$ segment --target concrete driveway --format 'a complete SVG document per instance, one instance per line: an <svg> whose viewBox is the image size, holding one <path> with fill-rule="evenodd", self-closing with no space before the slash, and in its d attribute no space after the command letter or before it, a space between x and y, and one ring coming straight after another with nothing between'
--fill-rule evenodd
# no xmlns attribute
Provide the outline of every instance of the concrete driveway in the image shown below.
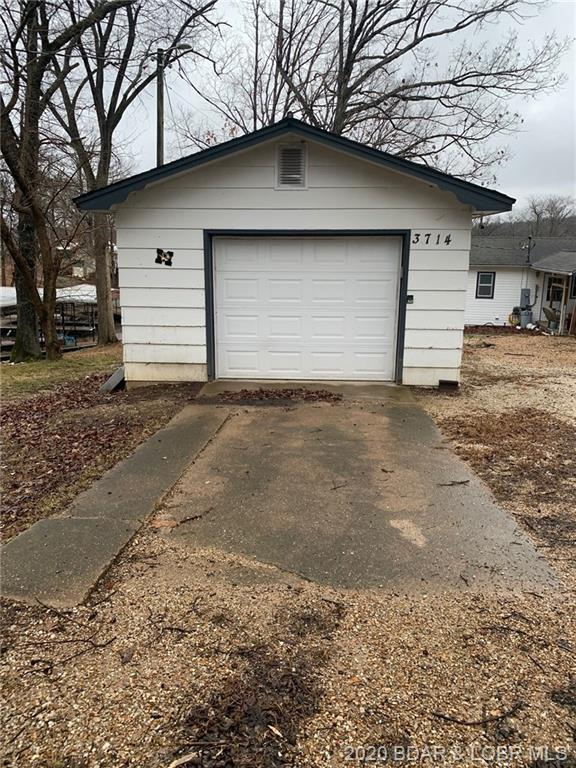
<svg viewBox="0 0 576 768"><path fill-rule="evenodd" d="M536 589L556 586L554 574L510 516L496 505L484 485L448 447L430 418L419 408L409 391L383 387L374 398L374 389L350 389L348 397L338 404L319 403L278 406L223 405L228 417L215 436L186 471L163 507L163 513L181 523L166 534L186 548L211 547L252 557L316 582L342 587L382 587L405 590L478 589Z"/></svg>

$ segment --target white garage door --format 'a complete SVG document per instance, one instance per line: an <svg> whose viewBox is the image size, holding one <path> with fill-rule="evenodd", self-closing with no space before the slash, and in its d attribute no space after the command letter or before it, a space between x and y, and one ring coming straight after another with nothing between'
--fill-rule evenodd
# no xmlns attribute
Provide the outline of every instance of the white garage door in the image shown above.
<svg viewBox="0 0 576 768"><path fill-rule="evenodd" d="M394 376L401 238L356 237L312 238L224 238L215 240L215 312L216 376L222 378L330 380L392 380Z"/></svg>

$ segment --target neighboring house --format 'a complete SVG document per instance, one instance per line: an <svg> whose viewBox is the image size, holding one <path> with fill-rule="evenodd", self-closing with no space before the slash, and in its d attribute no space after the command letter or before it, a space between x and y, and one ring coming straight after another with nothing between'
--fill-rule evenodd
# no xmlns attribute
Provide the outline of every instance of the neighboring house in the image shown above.
<svg viewBox="0 0 576 768"><path fill-rule="evenodd" d="M86 194L75 200L82 210L113 211L116 220L126 382L201 381L213 378L315 380L379 380L426 386L459 381L472 216L511 210L513 198L320 130L289 117L279 123Z"/></svg>
<svg viewBox="0 0 576 768"><path fill-rule="evenodd" d="M533 264L537 280L537 290L540 296L537 313L535 320L563 333L576 334L576 237L571 242L570 246L572 250L562 250L540 259Z"/></svg>
<svg viewBox="0 0 576 768"><path fill-rule="evenodd" d="M555 277L538 269L538 263L563 251L576 251L576 237L533 237L529 255L527 238L490 236L479 235L472 238L465 318L466 325L486 324L506 325L514 307L520 306L521 289L529 288L534 321L543 320L542 306L551 306L551 287ZM558 290L554 288L553 295L557 305ZM572 281L572 293L574 290L574 281Z"/></svg>

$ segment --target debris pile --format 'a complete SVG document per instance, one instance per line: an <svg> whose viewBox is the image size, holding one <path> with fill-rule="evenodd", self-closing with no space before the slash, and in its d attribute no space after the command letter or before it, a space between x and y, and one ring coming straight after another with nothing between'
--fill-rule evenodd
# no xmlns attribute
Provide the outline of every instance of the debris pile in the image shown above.
<svg viewBox="0 0 576 768"><path fill-rule="evenodd" d="M467 325L464 333L472 335L516 335L520 334L529 335L538 335L544 332L542 328L534 324L530 324L530 327L524 328L512 325L496 325L487 324L483 325Z"/></svg>
<svg viewBox="0 0 576 768"><path fill-rule="evenodd" d="M338 402L342 400L342 394L324 389L311 390L303 388L259 388L254 390L248 389L244 389L237 391L229 391L221 393L218 397L218 401L227 402L279 402L294 401L317 402Z"/></svg>

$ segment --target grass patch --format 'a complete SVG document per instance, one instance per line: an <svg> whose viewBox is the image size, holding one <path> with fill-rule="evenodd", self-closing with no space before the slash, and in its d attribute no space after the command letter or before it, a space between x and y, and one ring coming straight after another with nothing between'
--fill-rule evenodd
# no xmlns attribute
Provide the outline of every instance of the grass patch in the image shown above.
<svg viewBox="0 0 576 768"><path fill-rule="evenodd" d="M16 399L20 397L34 394L41 391L50 390L61 384L80 379L93 373L107 372L122 363L122 349L120 343L110 346L93 348L65 354L61 360L55 361L42 361L26 362L14 364L4 363L0 366L0 371L2 390L3 401Z"/></svg>

